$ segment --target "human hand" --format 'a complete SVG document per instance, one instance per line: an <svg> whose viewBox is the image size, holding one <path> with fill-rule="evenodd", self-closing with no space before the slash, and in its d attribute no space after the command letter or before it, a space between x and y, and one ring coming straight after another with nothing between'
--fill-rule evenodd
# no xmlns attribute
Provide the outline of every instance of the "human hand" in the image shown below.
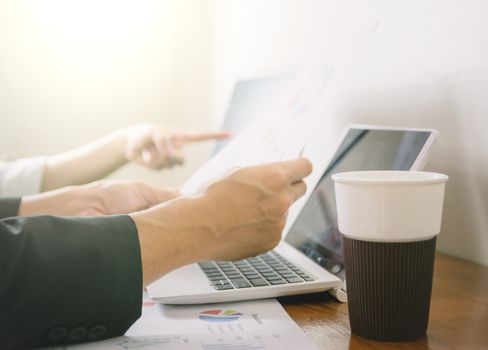
<svg viewBox="0 0 488 350"><path fill-rule="evenodd" d="M21 204L19 210L19 216L42 215L75 216L87 216L121 214L125 214L149 208L157 204L171 200L179 196L179 192L173 189L159 188L142 183L134 182L98 181L87 185L66 187L56 190L22 197Z"/></svg>
<svg viewBox="0 0 488 350"><path fill-rule="evenodd" d="M147 210L131 214L138 230L142 256L144 284L148 284L171 270L193 262L205 260L234 260L257 255L272 249L279 243L286 220L286 216L289 206L306 192L306 186L302 179L311 173L312 167L310 162L303 157L294 160L238 169L228 176L210 185L203 194L193 197L182 197L165 204L159 205Z"/></svg>
<svg viewBox="0 0 488 350"><path fill-rule="evenodd" d="M168 128L150 124L143 124L125 128L119 131L125 138L125 156L127 160L155 169L170 168L174 166L183 164L184 158L182 151L183 147L189 143L217 139L217 140L226 138L231 135L227 132L202 132L182 130L172 128Z"/></svg>
<svg viewBox="0 0 488 350"><path fill-rule="evenodd" d="M227 177L210 185L202 198L204 205L202 209L206 212L207 224L211 232L204 258L211 260L234 260L257 255L273 249L280 242L281 234L286 222L287 213L290 206L307 191L303 178L311 173L312 167L310 162L304 158L299 158L291 161L280 162L240 169L235 171Z"/></svg>

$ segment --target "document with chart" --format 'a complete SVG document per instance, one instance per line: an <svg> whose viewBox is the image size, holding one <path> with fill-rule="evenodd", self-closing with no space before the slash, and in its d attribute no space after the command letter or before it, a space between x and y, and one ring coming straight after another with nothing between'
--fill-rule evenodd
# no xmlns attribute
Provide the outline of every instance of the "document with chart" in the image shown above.
<svg viewBox="0 0 488 350"><path fill-rule="evenodd" d="M273 111L255 118L251 123L240 132L219 152L205 164L182 186L181 192L186 195L196 194L210 183L227 174L231 169L236 168L290 159L298 157L301 153L312 131L316 125L317 118L322 116L317 107L325 101L326 89L333 70L330 65L323 65L312 70L308 69L298 74L296 79L290 82L287 93Z"/></svg>
<svg viewBox="0 0 488 350"><path fill-rule="evenodd" d="M113 350L136 349L153 350L157 349L166 350L290 350L296 349L309 350L318 350L315 345L288 315L276 299L230 303L181 306L173 306L156 303L145 296L142 309L142 316L128 331L125 336L96 342L62 347L57 349L100 350Z"/></svg>

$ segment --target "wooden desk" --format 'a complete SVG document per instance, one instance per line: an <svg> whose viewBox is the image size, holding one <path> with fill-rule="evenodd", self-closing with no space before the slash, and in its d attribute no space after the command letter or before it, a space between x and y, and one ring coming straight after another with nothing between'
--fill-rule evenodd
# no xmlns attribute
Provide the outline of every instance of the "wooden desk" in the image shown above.
<svg viewBox="0 0 488 350"><path fill-rule="evenodd" d="M347 304L342 304L338 302L327 293L305 296L280 298L280 301L290 315L315 342L322 349L441 349L464 350L488 349L488 268L442 254L437 254L436 261L429 324L426 337L411 342L399 343L370 341L350 333Z"/></svg>

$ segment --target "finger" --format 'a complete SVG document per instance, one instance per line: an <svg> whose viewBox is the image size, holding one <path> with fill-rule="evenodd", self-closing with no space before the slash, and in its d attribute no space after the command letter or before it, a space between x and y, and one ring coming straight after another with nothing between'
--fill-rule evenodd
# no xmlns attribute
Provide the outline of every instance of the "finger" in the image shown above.
<svg viewBox="0 0 488 350"><path fill-rule="evenodd" d="M142 152L143 151L139 152L138 153L131 156L131 161L138 164L143 165L145 166L146 164L144 159L143 158Z"/></svg>
<svg viewBox="0 0 488 350"><path fill-rule="evenodd" d="M171 156L169 159L169 162L170 160L172 166L176 166L184 164L185 157L184 156L181 149L173 149Z"/></svg>
<svg viewBox="0 0 488 350"><path fill-rule="evenodd" d="M178 149L180 147L173 147L175 146L171 136L167 134L165 135L160 133L156 133L152 139L157 152L158 152L159 162L158 168L162 168L164 167L171 168L175 165L179 165L183 164L183 158L181 154Z"/></svg>
<svg viewBox="0 0 488 350"><path fill-rule="evenodd" d="M307 187L304 181L299 181L295 183L291 186L291 188L292 200L290 204L291 205L292 204L306 193Z"/></svg>
<svg viewBox="0 0 488 350"><path fill-rule="evenodd" d="M155 149L155 147L147 147L141 152L142 156L143 164L148 167L155 169L170 168L184 164L184 157L181 152L177 151L173 154L171 156L165 152L166 153L162 154Z"/></svg>
<svg viewBox="0 0 488 350"><path fill-rule="evenodd" d="M279 162L279 163L285 170L288 175L289 181L293 183L300 181L305 177L309 175L312 171L312 164L308 159L301 157L295 159L287 161Z"/></svg>
<svg viewBox="0 0 488 350"><path fill-rule="evenodd" d="M169 188L164 189L153 187L154 194L157 202L153 204L156 204L168 201L176 198L182 195L181 194L178 189L167 189Z"/></svg>
<svg viewBox="0 0 488 350"><path fill-rule="evenodd" d="M164 161L161 161L159 168L165 168L170 169L176 166L182 165L184 163L183 159L177 157L174 157L170 158L165 158Z"/></svg>
<svg viewBox="0 0 488 350"><path fill-rule="evenodd" d="M178 157L174 156L176 157L171 158L171 165L174 166L180 166L184 164L184 158L182 157Z"/></svg>
<svg viewBox="0 0 488 350"><path fill-rule="evenodd" d="M225 139L231 136L230 132L223 131L213 132L200 132L196 131L194 132L180 132L174 135L174 138L182 142L194 142L210 140L214 139L217 140Z"/></svg>
<svg viewBox="0 0 488 350"><path fill-rule="evenodd" d="M158 204L174 199L180 196L181 194L177 189L167 188L161 188L149 185L142 183L137 184L137 185L143 195L145 207L151 207Z"/></svg>
<svg viewBox="0 0 488 350"><path fill-rule="evenodd" d="M166 135L159 133L153 135L152 140L157 151L162 157L168 156L170 157L171 156L172 148L172 144L169 135Z"/></svg>
<svg viewBox="0 0 488 350"><path fill-rule="evenodd" d="M167 162L167 160L164 155L162 155L156 150L154 146L148 146L143 149L141 153L143 164L148 167L155 169L159 169L165 166Z"/></svg>

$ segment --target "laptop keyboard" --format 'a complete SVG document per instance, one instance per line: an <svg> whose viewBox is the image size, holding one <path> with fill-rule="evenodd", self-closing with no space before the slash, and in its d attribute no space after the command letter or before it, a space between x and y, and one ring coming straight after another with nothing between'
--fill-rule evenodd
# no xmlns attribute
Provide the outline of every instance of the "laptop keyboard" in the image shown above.
<svg viewBox="0 0 488 350"><path fill-rule="evenodd" d="M200 262L199 265L209 280L212 286L217 290L224 290L268 286L313 281L314 279L308 274L274 251L272 251L255 257L231 262L223 261L210 261Z"/></svg>

